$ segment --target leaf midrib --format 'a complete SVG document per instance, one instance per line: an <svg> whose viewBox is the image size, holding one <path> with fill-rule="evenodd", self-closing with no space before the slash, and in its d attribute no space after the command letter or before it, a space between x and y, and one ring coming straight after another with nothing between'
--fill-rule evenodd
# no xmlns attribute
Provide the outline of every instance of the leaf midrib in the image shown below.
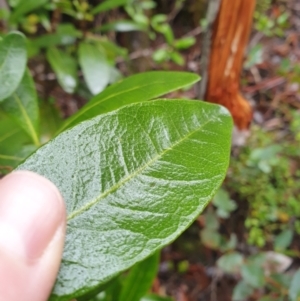
<svg viewBox="0 0 300 301"><path fill-rule="evenodd" d="M140 167L135 170L134 172L120 180L119 182L115 184L109 189L105 191L97 197L78 209L69 214L67 218L68 221L88 210L102 199L104 198L111 193L115 191L124 184L129 181L137 175L143 172L146 168L150 166L160 158L164 155L170 151L171 151L178 145L191 136L195 133L199 131L209 123L213 121L215 119L211 119L201 125L195 130L190 132L186 135L184 136L176 142L170 147L165 149L160 153L156 155L150 160Z"/></svg>

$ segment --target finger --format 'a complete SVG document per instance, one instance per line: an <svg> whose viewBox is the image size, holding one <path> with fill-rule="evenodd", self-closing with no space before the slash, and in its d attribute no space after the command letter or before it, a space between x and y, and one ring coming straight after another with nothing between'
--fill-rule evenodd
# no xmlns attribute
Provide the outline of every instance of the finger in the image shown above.
<svg viewBox="0 0 300 301"><path fill-rule="evenodd" d="M21 300L26 301L43 301L47 299L54 283L61 259L64 241L66 217L64 203L60 194L56 187L48 180L43 177L31 172L25 171L19 171L11 173L0 181L0 296L0 301L8 300L13 301Z"/></svg>

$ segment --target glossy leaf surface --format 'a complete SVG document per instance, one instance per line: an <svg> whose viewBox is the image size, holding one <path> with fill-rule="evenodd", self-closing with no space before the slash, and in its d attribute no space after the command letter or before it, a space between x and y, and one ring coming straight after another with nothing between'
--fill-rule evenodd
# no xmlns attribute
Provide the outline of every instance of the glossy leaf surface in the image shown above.
<svg viewBox="0 0 300 301"><path fill-rule="evenodd" d="M88 43L80 43L79 48L79 62L81 66L85 80L89 89L93 95L97 94L104 90L104 88L108 85L110 78L110 72L111 68L107 60L104 52L99 49L96 45Z"/></svg>
<svg viewBox="0 0 300 301"><path fill-rule="evenodd" d="M9 34L2 40L0 40L0 101L2 101L9 96L15 91L21 80L25 71L27 58L25 41L25 37L20 33L14 32Z"/></svg>
<svg viewBox="0 0 300 301"><path fill-rule="evenodd" d="M78 123L104 113L112 111L126 105L133 103L146 101L192 84L200 80L199 76L195 74L184 72L166 72L157 71L153 72L147 72L131 76L106 88L103 92L93 98L80 110L65 122L60 131L62 131Z"/></svg>
<svg viewBox="0 0 300 301"><path fill-rule="evenodd" d="M0 105L4 112L11 116L19 125L31 138L33 143L38 146L40 144L39 139L39 111L38 107L37 96L34 83L29 70L26 70L22 79L18 87L9 98L5 99Z"/></svg>
<svg viewBox="0 0 300 301"><path fill-rule="evenodd" d="M71 56L65 52L54 47L48 49L47 54L47 59L49 62L57 77L57 79L62 88L68 93L73 93L77 85L77 65L75 59Z"/></svg>
<svg viewBox="0 0 300 301"><path fill-rule="evenodd" d="M68 217L67 235L61 267L51 300L69 300L85 294L142 260L172 241L187 228L205 207L224 179L229 160L232 120L227 110L219 106L198 101L176 100L159 100L134 104L84 122L63 133L42 147L17 168L34 171L51 180L60 190L66 202Z"/></svg>

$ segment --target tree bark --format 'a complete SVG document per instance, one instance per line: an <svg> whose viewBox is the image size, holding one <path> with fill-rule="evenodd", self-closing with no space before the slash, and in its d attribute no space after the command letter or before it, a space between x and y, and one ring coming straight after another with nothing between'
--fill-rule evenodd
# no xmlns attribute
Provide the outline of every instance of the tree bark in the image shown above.
<svg viewBox="0 0 300 301"><path fill-rule="evenodd" d="M212 26L212 39L208 37L205 46L209 49L208 54L202 53L205 58L202 60L202 64L204 75L204 81L200 90L200 96L203 95L205 100L223 105L231 112L236 126L241 130L248 129L252 119L252 110L250 105L239 92L240 83L240 75L244 58L244 54L248 41L251 29L252 21L255 5L255 0L222 0L219 6L219 10Z"/></svg>

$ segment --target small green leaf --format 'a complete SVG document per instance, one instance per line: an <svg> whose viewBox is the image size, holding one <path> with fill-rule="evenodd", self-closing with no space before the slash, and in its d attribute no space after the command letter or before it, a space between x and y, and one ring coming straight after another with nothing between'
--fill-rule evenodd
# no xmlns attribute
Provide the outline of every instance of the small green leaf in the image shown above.
<svg viewBox="0 0 300 301"><path fill-rule="evenodd" d="M100 39L102 40L98 41L99 44L105 51L108 59L113 62L115 61L116 57L120 56L125 57L127 56L128 50L119 46L112 42L106 39Z"/></svg>
<svg viewBox="0 0 300 301"><path fill-rule="evenodd" d="M0 18L2 21L6 21L8 20L10 15L10 10L9 12L8 8L0 8Z"/></svg>
<svg viewBox="0 0 300 301"><path fill-rule="evenodd" d="M171 26L167 23L167 19L168 19L167 15L161 14L159 14L152 17L151 21L151 25L154 29L156 31L164 35L164 36L166 40L169 45L172 45L174 41L174 35Z"/></svg>
<svg viewBox="0 0 300 301"><path fill-rule="evenodd" d="M49 1L47 0L20 0L17 5L12 12L10 18L10 22L16 23L20 21L19 19L24 15L44 5Z"/></svg>
<svg viewBox="0 0 300 301"><path fill-rule="evenodd" d="M160 252L156 252L151 256L143 261L134 265L131 269L123 284L123 287L120 294L118 301L139 301L148 291L151 287L155 277L158 271L159 260L160 256Z"/></svg>
<svg viewBox="0 0 300 301"><path fill-rule="evenodd" d="M217 262L218 267L228 274L234 274L239 272L244 260L243 255L237 252L233 252L233 253L226 254L220 257Z"/></svg>
<svg viewBox="0 0 300 301"><path fill-rule="evenodd" d="M105 290L101 289L101 292L97 294L98 295L91 300L90 299L78 298L77 301L114 301L118 300L120 292L122 288L122 274L120 274L120 275L116 277L107 284L107 288Z"/></svg>
<svg viewBox="0 0 300 301"><path fill-rule="evenodd" d="M213 208L208 208L204 215L205 219L205 229L214 230L212 231L217 231L219 227L219 221L215 213L212 209Z"/></svg>
<svg viewBox="0 0 300 301"><path fill-rule="evenodd" d="M249 284L244 281L240 281L235 287L233 293L232 300L234 301L238 301L247 300L247 299L254 291L254 290Z"/></svg>
<svg viewBox="0 0 300 301"><path fill-rule="evenodd" d="M109 83L111 84L115 83L119 81L123 78L123 76L120 71L116 68L111 66L110 68L109 77Z"/></svg>
<svg viewBox="0 0 300 301"><path fill-rule="evenodd" d="M48 101L40 101L40 117L41 137L40 139L42 144L46 143L47 142L54 137L55 134L62 124L63 120L59 111L58 108L56 108L54 104Z"/></svg>
<svg viewBox="0 0 300 301"><path fill-rule="evenodd" d="M163 14L156 14L158 15L154 15L151 20L151 24L154 28L161 23L167 22L168 18L167 15Z"/></svg>
<svg viewBox="0 0 300 301"><path fill-rule="evenodd" d="M80 38L83 34L75 28L73 24L71 24L65 23L67 24L62 24L58 25L56 32L51 34L45 34L38 37L30 41L30 42L34 47L41 48L47 48L52 47L58 45L67 45L74 44L77 38Z"/></svg>
<svg viewBox="0 0 300 301"><path fill-rule="evenodd" d="M275 273L270 275L270 278L282 286L282 288L288 289L291 283L293 274L292 276L286 273L282 273L278 274L279 273Z"/></svg>
<svg viewBox="0 0 300 301"><path fill-rule="evenodd" d="M30 144L30 139L26 133L10 118L6 115L0 110L0 174L2 170L6 173L10 171L19 164L29 155L37 148Z"/></svg>
<svg viewBox="0 0 300 301"><path fill-rule="evenodd" d="M222 236L215 230L209 229L210 228L206 228L200 232L200 235L201 241L206 247L217 250L220 248Z"/></svg>
<svg viewBox="0 0 300 301"><path fill-rule="evenodd" d="M230 216L230 212L234 211L236 208L237 207L235 202L232 200L231 200L229 195L228 192L222 189L220 189L216 194L214 197L213 202L213 203L217 208L217 215L222 218L227 218Z"/></svg>
<svg viewBox="0 0 300 301"><path fill-rule="evenodd" d="M96 31L105 32L111 31L122 32L139 31L143 31L147 29L147 27L143 24L127 20L120 20L122 21L118 21L110 23L105 24L100 27L98 27Z"/></svg>
<svg viewBox="0 0 300 301"><path fill-rule="evenodd" d="M264 271L262 267L254 264L248 264L250 265L246 265L242 266L241 271L244 281L250 285L255 288L260 288L264 286L265 282L265 280Z"/></svg>
<svg viewBox="0 0 300 301"><path fill-rule="evenodd" d="M293 231L290 229L286 229L281 232L281 233L276 236L274 243L274 248L277 250L284 250L288 248L292 241L293 237Z"/></svg>
<svg viewBox="0 0 300 301"><path fill-rule="evenodd" d="M244 64L244 68L249 69L254 66L263 62L263 53L264 53L262 44L256 44L249 52L247 56L247 59Z"/></svg>
<svg viewBox="0 0 300 301"><path fill-rule="evenodd" d="M103 12L116 8L120 6L123 6L132 1L130 0L107 0L105 1L104 1L98 5L92 10L92 14L96 14L102 12Z"/></svg>
<svg viewBox="0 0 300 301"><path fill-rule="evenodd" d="M47 59L49 62L57 77L58 81L64 90L68 93L73 93L76 88L78 80L77 75L77 67L76 60L71 56L65 52L54 47L47 49Z"/></svg>
<svg viewBox="0 0 300 301"><path fill-rule="evenodd" d="M15 7L19 4L17 3L20 3L21 0L8 0L7 2L10 7Z"/></svg>
<svg viewBox="0 0 300 301"><path fill-rule="evenodd" d="M12 32L6 36L3 40L0 40L0 101L2 101L6 98L10 96L17 88L22 78L25 71L27 58L26 47L26 41L24 36L20 33L16 32Z"/></svg>
<svg viewBox="0 0 300 301"><path fill-rule="evenodd" d="M175 63L181 66L183 66L185 62L185 58L178 52L177 51L174 51L170 52L170 59Z"/></svg>
<svg viewBox="0 0 300 301"><path fill-rule="evenodd" d="M265 296L261 298L257 301L274 301L274 296ZM284 301L284 297L282 295L282 298L275 300L278 301Z"/></svg>
<svg viewBox="0 0 300 301"><path fill-rule="evenodd" d="M9 98L5 99L0 105L4 112L11 116L19 125L25 132L27 132L36 146L40 146L39 137L39 112L36 92L34 82L30 74L30 70L26 70L22 80L18 87Z"/></svg>
<svg viewBox="0 0 300 301"><path fill-rule="evenodd" d="M292 301L298 301L300 296L300 269L298 269L296 273L294 275L292 279L291 284L289 290L289 296L291 300Z"/></svg>
<svg viewBox="0 0 300 301"><path fill-rule="evenodd" d="M109 112L131 103L147 101L170 92L184 87L200 80L199 76L195 74L183 72L167 72L156 71L152 72L148 72L134 75L110 86L98 95L93 98L80 110L66 121L60 132L80 122L103 113Z"/></svg>
<svg viewBox="0 0 300 301"><path fill-rule="evenodd" d="M175 41L174 43L174 47L179 50L184 49L185 49L189 48L195 44L196 40L194 37L186 37Z"/></svg>
<svg viewBox="0 0 300 301"><path fill-rule="evenodd" d="M42 147L17 168L36 172L52 181L59 189L66 203L68 217L67 234L61 268L50 300L64 301L79 297L107 282L121 272L146 258L172 241L182 233L203 210L224 179L229 161L232 120L227 110L219 106L198 101L178 100L158 100L150 102L136 103L86 121L64 132Z"/></svg>
<svg viewBox="0 0 300 301"><path fill-rule="evenodd" d="M153 52L152 56L153 60L157 62L158 63L160 63L166 61L170 58L169 50L166 48L160 48Z"/></svg>
<svg viewBox="0 0 300 301"><path fill-rule="evenodd" d="M236 249L237 247L238 240L236 235L235 233L231 233L229 239L224 236L222 236L222 239L220 249L221 252L226 252L231 251Z"/></svg>
<svg viewBox="0 0 300 301"><path fill-rule="evenodd" d="M81 66L83 73L84 77L88 87L92 94L97 94L104 90L104 88L108 85L110 78L110 71L111 67L107 61L106 57L104 52L100 50L98 46L88 43L80 43L78 52L79 54L79 62Z"/></svg>

